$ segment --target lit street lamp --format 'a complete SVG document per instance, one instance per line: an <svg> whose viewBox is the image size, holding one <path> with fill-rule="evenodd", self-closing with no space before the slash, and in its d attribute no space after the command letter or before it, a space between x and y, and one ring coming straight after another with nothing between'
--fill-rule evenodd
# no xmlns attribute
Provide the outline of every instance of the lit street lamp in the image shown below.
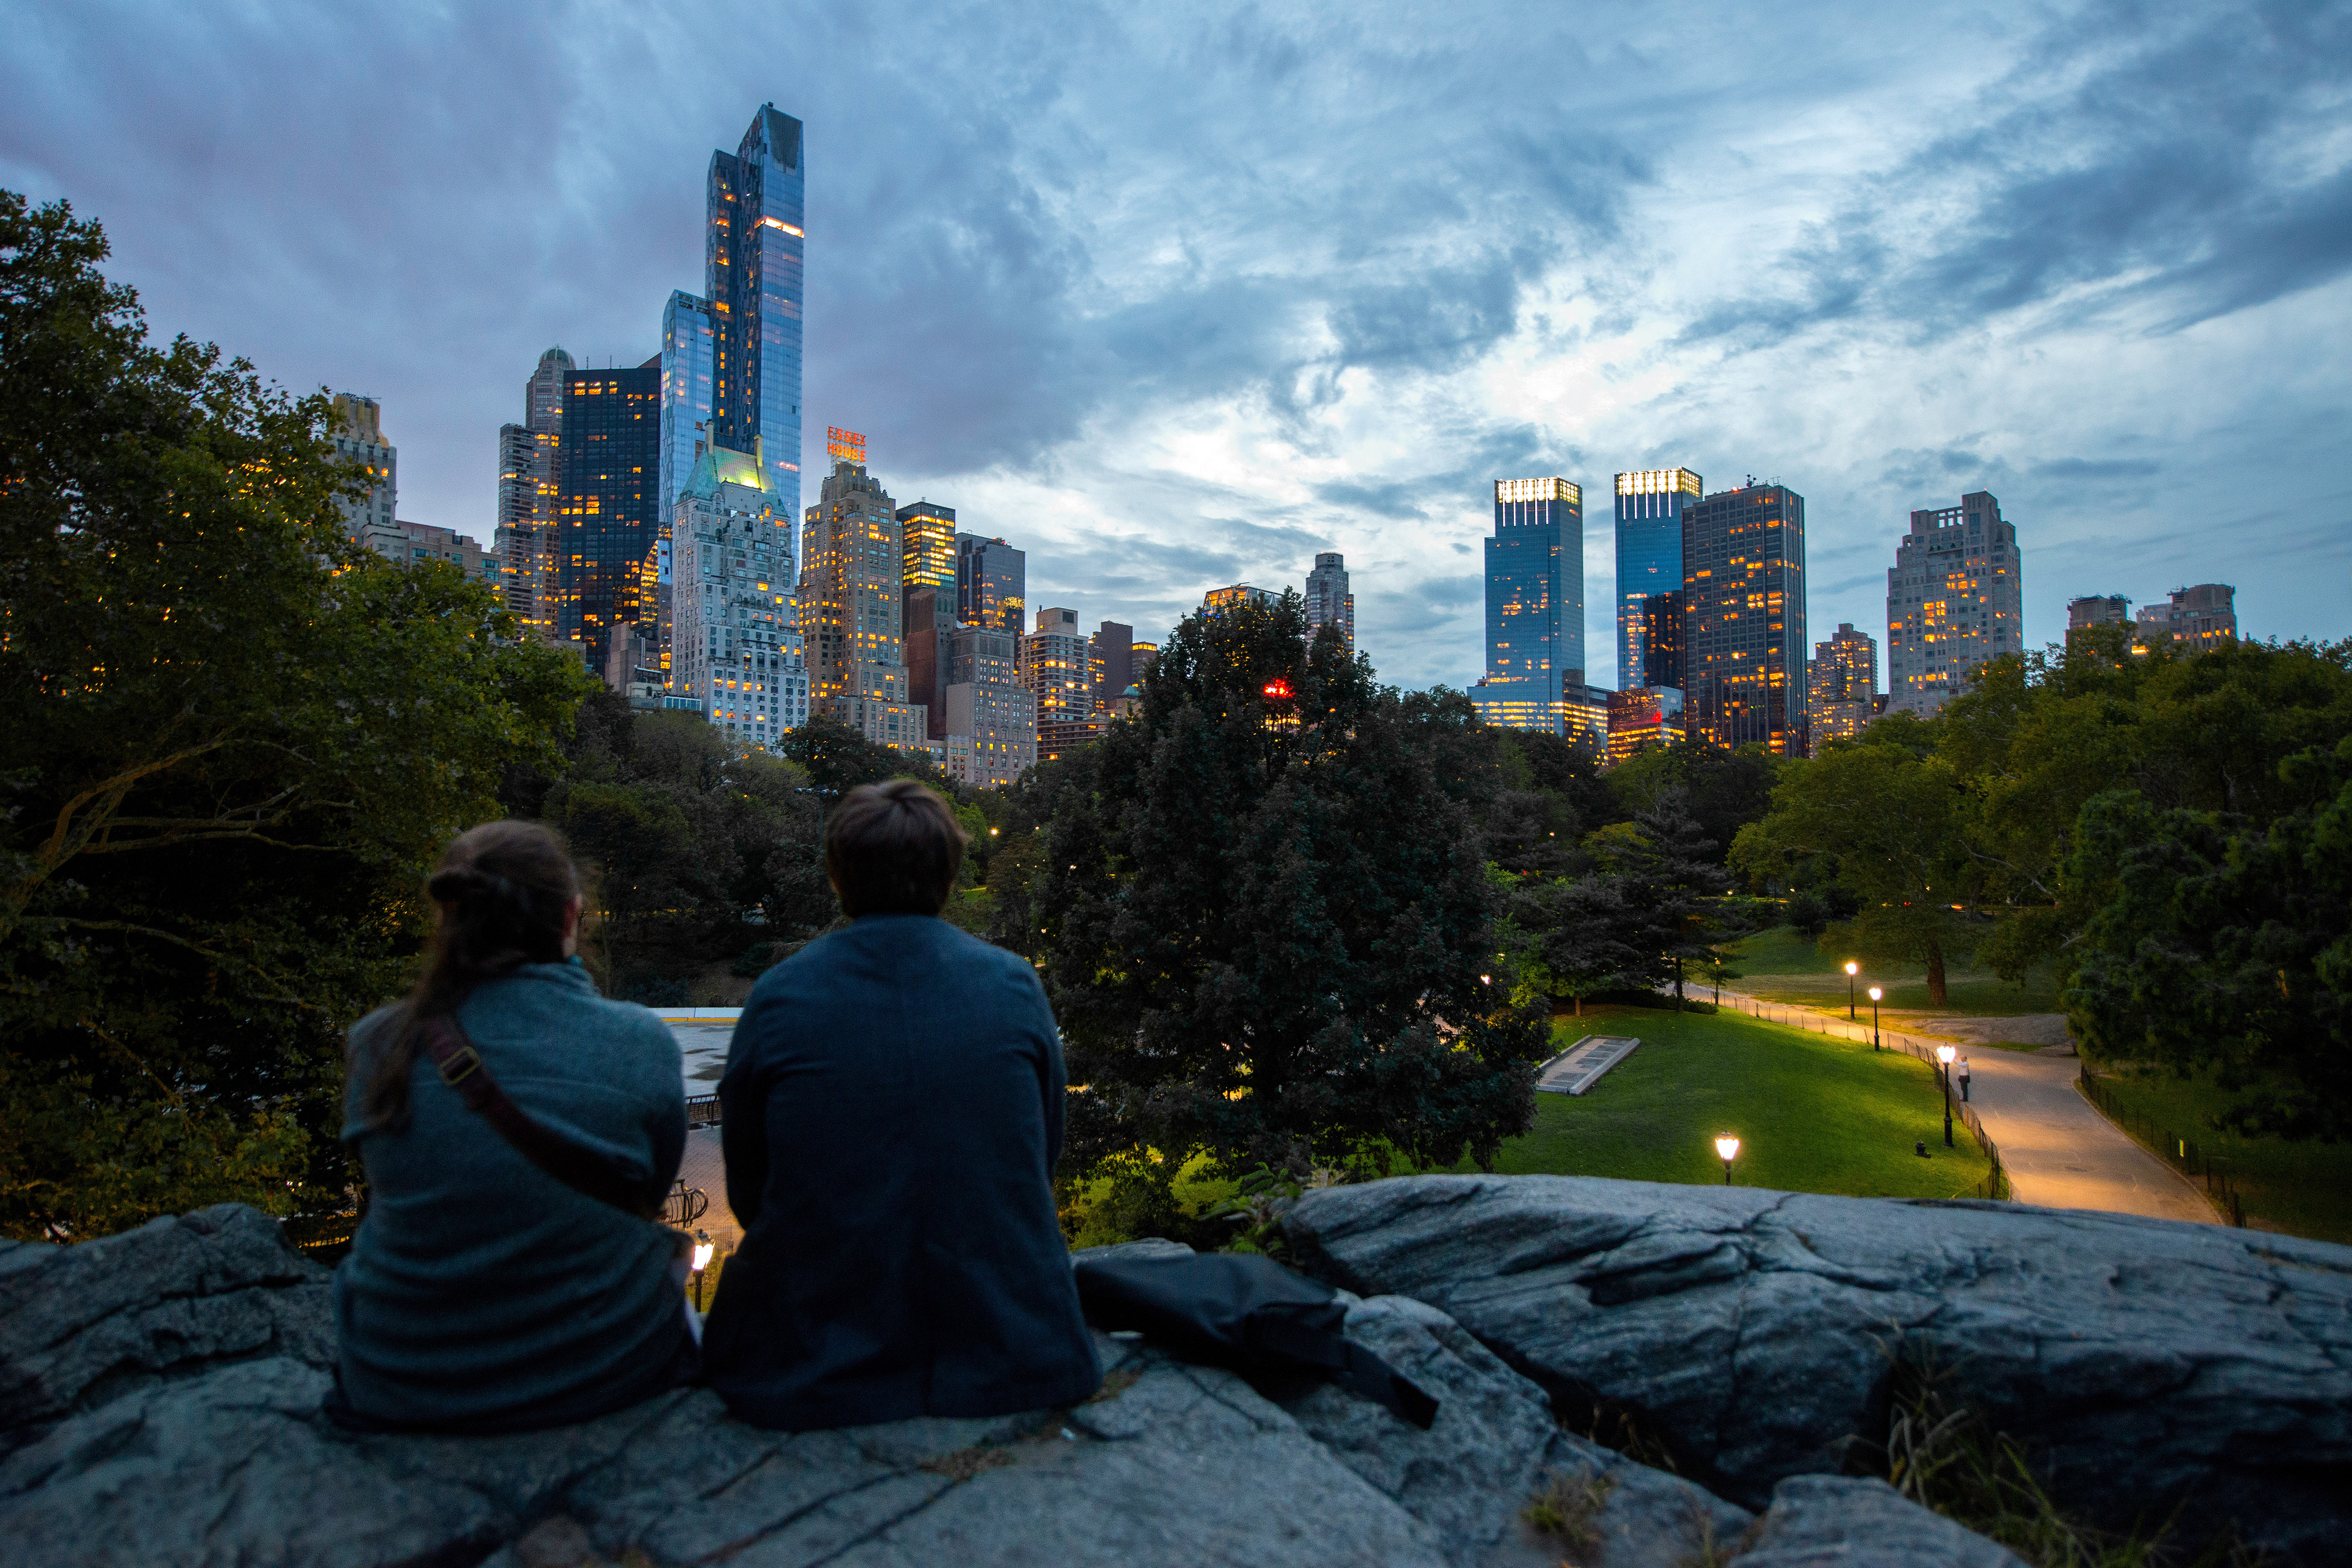
<svg viewBox="0 0 2352 1568"><path fill-rule="evenodd" d="M1943 1045L1936 1048L1936 1057L1939 1066L1939 1076L1942 1085L1944 1108L1944 1141L1947 1149L1955 1147L1951 1110L1951 1092L1949 1069L1957 1053L1954 1046Z"/></svg>
<svg viewBox="0 0 2352 1568"><path fill-rule="evenodd" d="M1740 1141L1736 1135L1725 1134L1714 1139L1714 1146L1724 1165L1726 1184L1732 1184L1732 1165L1740 1146Z"/></svg>
<svg viewBox="0 0 2352 1568"><path fill-rule="evenodd" d="M1849 960L1843 967L1849 977L1849 1012L1850 1021L1856 1017L1856 1006L1854 991L1856 976L1858 973L1858 963Z"/></svg>
<svg viewBox="0 0 2352 1568"><path fill-rule="evenodd" d="M697 1312L703 1310L703 1284L704 1273L712 1258L714 1247L705 1231L698 1229L695 1234L696 1237L690 1258L695 1286Z"/></svg>
<svg viewBox="0 0 2352 1568"><path fill-rule="evenodd" d="M1870 988L1867 993L1874 1004L1874 1018L1873 1047L1874 1052L1881 1048L1879 1031L1879 1005L1883 995L1882 988L1874 986Z"/></svg>

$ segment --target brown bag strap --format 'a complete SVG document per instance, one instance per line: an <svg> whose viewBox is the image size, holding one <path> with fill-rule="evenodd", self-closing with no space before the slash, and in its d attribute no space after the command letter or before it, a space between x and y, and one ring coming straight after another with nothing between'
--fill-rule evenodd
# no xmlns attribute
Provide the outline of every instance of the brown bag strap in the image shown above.
<svg viewBox="0 0 2352 1568"><path fill-rule="evenodd" d="M604 1160L561 1138L524 1112L496 1080L454 1017L433 1018L425 1026L424 1047L444 1082L453 1089L513 1147L544 1173L581 1194L641 1218L652 1218L658 1211L658 1203L647 1203L642 1184L627 1179Z"/></svg>

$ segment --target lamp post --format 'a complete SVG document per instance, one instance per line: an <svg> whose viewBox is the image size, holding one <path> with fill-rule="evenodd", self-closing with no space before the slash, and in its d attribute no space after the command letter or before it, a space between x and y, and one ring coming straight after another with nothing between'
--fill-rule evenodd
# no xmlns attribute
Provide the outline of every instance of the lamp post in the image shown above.
<svg viewBox="0 0 2352 1568"><path fill-rule="evenodd" d="M1881 1048L1879 1031L1879 1005L1883 995L1882 988L1874 986L1868 989L1868 994L1873 1002L1874 1011L1873 1047L1874 1052Z"/></svg>
<svg viewBox="0 0 2352 1568"><path fill-rule="evenodd" d="M1740 1146L1740 1141L1736 1135L1725 1134L1714 1139L1714 1146L1724 1165L1726 1184L1729 1185L1732 1182L1732 1165Z"/></svg>
<svg viewBox="0 0 2352 1568"><path fill-rule="evenodd" d="M703 1284L704 1273L712 1258L714 1247L704 1230L697 1229L690 1259L695 1286L697 1312L703 1310Z"/></svg>
<svg viewBox="0 0 2352 1568"><path fill-rule="evenodd" d="M1858 973L1858 963L1849 960L1843 967L1849 977L1849 1012L1850 1021L1857 1017L1855 996L1855 977Z"/></svg>
<svg viewBox="0 0 2352 1568"><path fill-rule="evenodd" d="M1949 1068L1956 1056L1956 1048L1948 1044L1936 1047L1943 1094L1944 1125L1944 1142L1947 1149L1954 1147Z"/></svg>

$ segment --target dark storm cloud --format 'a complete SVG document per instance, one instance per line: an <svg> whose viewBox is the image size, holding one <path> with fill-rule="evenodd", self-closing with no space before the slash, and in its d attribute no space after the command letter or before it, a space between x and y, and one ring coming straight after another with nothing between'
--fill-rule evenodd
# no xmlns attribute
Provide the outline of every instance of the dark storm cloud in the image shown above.
<svg viewBox="0 0 2352 1568"><path fill-rule="evenodd" d="M2158 330L2172 331L2324 283L2352 269L2352 178L2339 138L2347 61L2352 59L2352 11L2334 3L2173 7L2102 3L2053 23L2021 52L2025 64L1984 91L1979 112L1870 180L1783 258L1795 288L1723 302L1690 324L1685 337L1764 343L1818 324L1860 318L1884 321L1916 337L1936 338L2024 307L2050 307L2061 321L2090 319L2137 300L2151 302Z"/></svg>

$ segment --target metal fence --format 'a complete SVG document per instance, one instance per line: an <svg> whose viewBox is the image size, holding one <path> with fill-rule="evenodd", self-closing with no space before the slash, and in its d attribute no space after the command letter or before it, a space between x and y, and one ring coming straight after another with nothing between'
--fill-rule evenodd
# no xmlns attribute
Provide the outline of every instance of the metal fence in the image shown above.
<svg viewBox="0 0 2352 1568"><path fill-rule="evenodd" d="M2242 1202L2227 1162L2211 1157L2199 1142L2120 1104L2114 1093L2084 1064L2078 1074L2080 1090L2102 1113L2150 1152L2191 1179L2202 1179L2207 1194L2236 1227L2246 1227Z"/></svg>
<svg viewBox="0 0 2352 1568"><path fill-rule="evenodd" d="M690 1127L720 1125L721 1115L719 1097L715 1094L702 1096L688 1096L685 1101L687 1120Z"/></svg>
<svg viewBox="0 0 2352 1568"><path fill-rule="evenodd" d="M1934 1047L1853 1022L1838 1021L1815 1010L1761 1001L1735 993L1727 996L1718 990L1714 995L1718 1005L1728 1006L1759 1019L1856 1042L1869 1042L1875 1033L1881 1048L1910 1055L1938 1069L1938 1084L1957 1122L1965 1127L1991 1166L1988 1177L1973 1188L1977 1197L1997 1201L2008 1201L2013 1194L1998 1148L1970 1104L1954 1097L1948 1078L1934 1057Z"/></svg>

